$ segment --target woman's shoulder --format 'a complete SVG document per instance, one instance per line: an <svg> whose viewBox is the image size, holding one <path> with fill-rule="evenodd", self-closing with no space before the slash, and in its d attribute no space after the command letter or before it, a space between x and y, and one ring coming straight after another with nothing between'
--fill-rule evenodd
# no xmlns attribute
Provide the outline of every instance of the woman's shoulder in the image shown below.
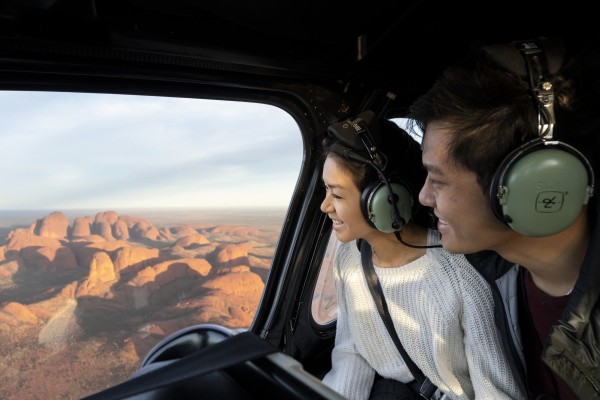
<svg viewBox="0 0 600 400"><path fill-rule="evenodd" d="M429 248L427 252L428 256L431 257L443 266L446 266L448 271L452 271L456 273L463 272L470 274L477 272L464 254L454 253L449 252L440 246L440 247ZM428 244L432 246L440 243L440 235L438 231L430 229L428 236Z"/></svg>
<svg viewBox="0 0 600 400"><path fill-rule="evenodd" d="M359 246L359 242L355 240L353 240L349 242L338 242L337 247L337 254L360 254Z"/></svg>
<svg viewBox="0 0 600 400"><path fill-rule="evenodd" d="M442 248L434 248L432 249L428 249L427 254L429 258L430 262L434 263L440 266L440 268L448 273L456 274L461 272L474 273L478 273L463 254L456 254L450 253Z"/></svg>
<svg viewBox="0 0 600 400"><path fill-rule="evenodd" d="M342 280L346 280L351 275L358 273L362 273L361 254L357 246L357 242L355 241L344 243L338 243L338 245L335 257L334 267L337 271L336 273Z"/></svg>
<svg viewBox="0 0 600 400"><path fill-rule="evenodd" d="M343 242L338 243L336 253L336 264L338 265L347 263L350 260L355 261L356 259L360 259L360 251L358 247L358 242L354 240L353 241L342 243Z"/></svg>
<svg viewBox="0 0 600 400"><path fill-rule="evenodd" d="M485 290L488 285L485 279L469 261L464 254L456 254L450 253L442 248L440 248L428 253L429 257L432 257L431 264L435 264L438 276L442 276L442 279L447 282L453 282L452 286L459 290L467 288L471 290Z"/></svg>

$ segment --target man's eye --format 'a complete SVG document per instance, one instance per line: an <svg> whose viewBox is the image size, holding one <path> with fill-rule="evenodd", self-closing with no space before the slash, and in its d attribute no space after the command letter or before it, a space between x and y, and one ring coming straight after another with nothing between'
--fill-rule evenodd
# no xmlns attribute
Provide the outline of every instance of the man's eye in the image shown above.
<svg viewBox="0 0 600 400"><path fill-rule="evenodd" d="M434 185L441 185L443 182L439 180L432 178L429 177L428 179L431 184Z"/></svg>

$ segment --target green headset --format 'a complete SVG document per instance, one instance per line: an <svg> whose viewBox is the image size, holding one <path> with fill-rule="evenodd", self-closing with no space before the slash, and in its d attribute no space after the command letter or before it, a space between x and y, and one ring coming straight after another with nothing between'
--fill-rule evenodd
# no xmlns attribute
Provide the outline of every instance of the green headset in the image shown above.
<svg viewBox="0 0 600 400"><path fill-rule="evenodd" d="M378 180L369 183L361 193L360 204L361 212L369 225L383 232L399 232L412 217L416 201L415 192L408 183L393 176L386 176L385 171L387 164L387 156L378 149L379 141L379 127L376 115L371 111L365 111L355 117L331 124L328 128L328 133L343 143L344 148L341 152L344 157L358 161L370 166L377 172ZM368 158L356 151L367 152Z"/></svg>
<svg viewBox="0 0 600 400"><path fill-rule="evenodd" d="M514 63L514 56L512 61L507 61L506 55L517 50L524 61L530 89L538 111L538 129L539 137L520 146L505 157L494 174L490 188L490 198L494 214L514 230L524 235L538 237L553 235L562 231L572 224L593 194L594 182L594 173L590 163L580 151L570 145L552 138L555 123L553 86L549 79L548 64L545 51L552 48L563 50L548 39L540 39L536 41L512 42L512 51L506 48L486 49L496 60L500 54L500 63L506 66L502 61ZM556 57L552 62L557 66L561 66Z"/></svg>

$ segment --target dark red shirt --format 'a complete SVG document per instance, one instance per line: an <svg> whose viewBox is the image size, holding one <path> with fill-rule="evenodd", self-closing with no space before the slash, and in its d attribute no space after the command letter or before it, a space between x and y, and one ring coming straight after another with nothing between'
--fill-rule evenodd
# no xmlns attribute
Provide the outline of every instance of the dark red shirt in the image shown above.
<svg viewBox="0 0 600 400"><path fill-rule="evenodd" d="M523 342L525 359L527 367L527 380L530 392L535 400L548 400L552 399L571 400L578 400L576 396L564 380L543 363L541 356L542 348L548 337L552 325L560 319L569 299L569 295L554 297L543 292L535 286L530 274L526 272L524 277L527 305L525 314L520 316L521 335Z"/></svg>

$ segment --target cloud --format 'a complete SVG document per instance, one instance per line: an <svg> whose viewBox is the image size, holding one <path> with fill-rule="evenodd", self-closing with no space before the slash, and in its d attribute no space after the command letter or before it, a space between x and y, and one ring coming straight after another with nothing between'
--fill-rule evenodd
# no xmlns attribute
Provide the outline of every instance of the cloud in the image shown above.
<svg viewBox="0 0 600 400"><path fill-rule="evenodd" d="M171 207L287 206L298 177L302 160L302 141L298 126L289 114L273 106L250 103L121 95L25 92L0 92L0 108L2 112L0 135L0 164L4 186L3 195L0 199L0 209L41 209Z"/></svg>

